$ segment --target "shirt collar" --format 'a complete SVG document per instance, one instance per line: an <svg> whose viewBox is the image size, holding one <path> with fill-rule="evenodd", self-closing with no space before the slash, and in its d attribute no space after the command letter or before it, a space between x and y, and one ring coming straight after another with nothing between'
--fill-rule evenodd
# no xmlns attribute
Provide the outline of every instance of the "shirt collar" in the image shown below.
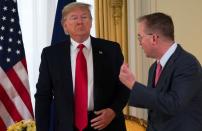
<svg viewBox="0 0 202 131"><path fill-rule="evenodd" d="M84 41L85 42L79 43L75 41L71 38L70 37L71 43L72 48L73 46L73 50L76 50L79 44L83 44L88 50L91 48L91 43L90 45L91 41L90 36Z"/></svg>
<svg viewBox="0 0 202 131"><path fill-rule="evenodd" d="M172 44L172 45L161 58L160 61L160 63L162 67L163 69L164 67L171 56L175 51L177 47L177 43L176 43ZM159 61L158 59L157 63Z"/></svg>

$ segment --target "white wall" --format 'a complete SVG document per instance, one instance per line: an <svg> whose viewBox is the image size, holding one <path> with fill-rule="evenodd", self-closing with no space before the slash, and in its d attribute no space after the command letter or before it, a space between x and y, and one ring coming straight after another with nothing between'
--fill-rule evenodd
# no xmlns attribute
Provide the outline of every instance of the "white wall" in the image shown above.
<svg viewBox="0 0 202 131"><path fill-rule="evenodd" d="M180 43L184 48L190 52L195 55L202 65L202 50L201 52L202 46L202 12L201 14L202 8L202 1L200 0L155 0L157 1L156 4L157 11L161 11L167 13L172 16L174 23L175 27L175 31L176 41Z"/></svg>

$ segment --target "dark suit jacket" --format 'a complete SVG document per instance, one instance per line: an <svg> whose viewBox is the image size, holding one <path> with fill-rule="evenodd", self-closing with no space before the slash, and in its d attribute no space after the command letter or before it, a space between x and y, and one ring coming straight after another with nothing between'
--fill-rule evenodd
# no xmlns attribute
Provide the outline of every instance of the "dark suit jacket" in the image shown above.
<svg viewBox="0 0 202 131"><path fill-rule="evenodd" d="M132 90L129 104L136 107L141 107L149 109L148 120L148 126L147 131L201 131L202 129L202 77L201 66L194 56L185 51L178 45L177 49L168 61L165 66L162 72L156 87L154 89L154 81L156 66L156 62L152 65L149 71L149 75L147 88L143 85L139 83L135 84Z"/></svg>
<svg viewBox="0 0 202 131"><path fill-rule="evenodd" d="M56 127L55 131L73 131L73 125L74 127L73 118L74 111L73 106L73 88L71 67L70 46L70 39L69 36L67 41L45 48L42 53L40 69L40 73L37 85L37 91L35 95L36 102L35 109L37 131L48 131L50 118L50 108L51 102L54 96L55 103L56 119ZM119 131L125 131L125 124L123 115L122 110L126 104L128 100L129 94L129 90L121 84L118 77L121 64L123 63L123 56L119 44L107 40L99 39L91 37L93 56L94 78L94 110L98 110L106 108L110 108L114 110L116 114L115 118L112 122L104 131L110 131L114 130Z"/></svg>

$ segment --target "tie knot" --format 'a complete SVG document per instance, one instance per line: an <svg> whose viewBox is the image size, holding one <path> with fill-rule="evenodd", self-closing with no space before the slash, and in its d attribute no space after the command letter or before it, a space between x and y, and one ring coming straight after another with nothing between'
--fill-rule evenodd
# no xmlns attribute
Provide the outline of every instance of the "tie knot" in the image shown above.
<svg viewBox="0 0 202 131"><path fill-rule="evenodd" d="M162 68L161 64L159 63L161 62L157 62L157 70L161 70Z"/></svg>
<svg viewBox="0 0 202 131"><path fill-rule="evenodd" d="M80 44L76 47L79 48L81 50L86 46L84 44Z"/></svg>

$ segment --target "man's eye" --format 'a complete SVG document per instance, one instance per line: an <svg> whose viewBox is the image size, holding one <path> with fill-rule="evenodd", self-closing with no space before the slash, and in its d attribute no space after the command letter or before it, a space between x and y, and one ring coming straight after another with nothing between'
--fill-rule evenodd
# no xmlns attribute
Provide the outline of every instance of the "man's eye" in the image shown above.
<svg viewBox="0 0 202 131"><path fill-rule="evenodd" d="M77 20L79 18L75 17L71 17L72 20Z"/></svg>
<svg viewBox="0 0 202 131"><path fill-rule="evenodd" d="M83 16L80 18L84 19L87 19L87 16Z"/></svg>

